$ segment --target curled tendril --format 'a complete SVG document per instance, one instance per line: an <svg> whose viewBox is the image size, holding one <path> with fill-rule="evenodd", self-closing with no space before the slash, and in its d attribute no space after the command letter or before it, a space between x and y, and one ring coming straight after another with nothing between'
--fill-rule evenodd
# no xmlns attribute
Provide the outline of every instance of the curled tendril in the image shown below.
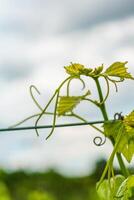
<svg viewBox="0 0 134 200"><path fill-rule="evenodd" d="M115 87L117 93L118 91L117 83L125 81L124 80L124 78L120 78L119 80L114 80L110 78L107 76L107 79L113 83Z"/></svg>
<svg viewBox="0 0 134 200"><path fill-rule="evenodd" d="M35 128L36 126L37 128L37 125L42 116L44 115L47 109L56 95L57 93L57 89L55 92L48 103L47 104L38 117L35 123ZM37 136L39 136L38 129L36 128L35 129Z"/></svg>
<svg viewBox="0 0 134 200"><path fill-rule="evenodd" d="M39 133L37 127L38 123L41 118L46 112L46 111L51 103L55 97L56 96L57 97L56 100L55 108L54 113L53 126L52 130L49 135L46 139L48 139L49 136L50 138L50 134L51 136L54 129L56 120L56 114L58 101L59 95L60 90L65 83L72 78L70 77L69 77L65 79L55 91L53 95L50 99L48 103L47 104L44 109L42 109L40 114L37 119L35 123L35 131L38 137L39 135Z"/></svg>
<svg viewBox="0 0 134 200"><path fill-rule="evenodd" d="M53 125L51 131L47 137L46 136L46 140L51 136L55 128L56 120L56 115L58 102L59 94L59 90L56 97L55 107L54 112Z"/></svg>
<svg viewBox="0 0 134 200"><path fill-rule="evenodd" d="M113 80L108 77L107 78L108 80L114 84L116 92L118 92L118 87L116 81Z"/></svg>
<svg viewBox="0 0 134 200"><path fill-rule="evenodd" d="M118 88L117 83L113 81L113 83L115 87L116 92L118 92Z"/></svg>
<svg viewBox="0 0 134 200"><path fill-rule="evenodd" d="M119 80L116 80L109 78L109 76L106 77L111 81L118 83L119 82L123 82L124 80L124 78L119 77Z"/></svg>
<svg viewBox="0 0 134 200"><path fill-rule="evenodd" d="M32 115L26 118L15 124L9 127L9 128L13 128L18 126L31 119L35 117L37 117L41 114L39 113Z"/></svg>
<svg viewBox="0 0 134 200"><path fill-rule="evenodd" d="M70 84L73 79L72 77L68 82L67 85L67 96L69 96L70 86Z"/></svg>
<svg viewBox="0 0 134 200"><path fill-rule="evenodd" d="M107 92L105 97L102 102L98 103L101 104L105 103L105 102L107 99L109 95L110 90L109 85L108 78L106 76L102 75L103 78L105 79L107 87Z"/></svg>
<svg viewBox="0 0 134 200"><path fill-rule="evenodd" d="M82 89L83 91L85 88L85 83L83 79L82 78L78 78L81 82L83 86Z"/></svg>
<svg viewBox="0 0 134 200"><path fill-rule="evenodd" d="M118 113L115 113L114 116L114 120L123 120L124 119L124 115L123 117L122 112Z"/></svg>
<svg viewBox="0 0 134 200"><path fill-rule="evenodd" d="M104 145L106 141L106 136L103 141L103 138L100 136L96 136L93 140L93 141L96 146L100 146Z"/></svg>
<svg viewBox="0 0 134 200"><path fill-rule="evenodd" d="M68 81L67 86L67 96L69 96L70 86L71 81L75 78L76 79L76 77L73 77ZM83 79L79 77L77 77L77 79L81 81L82 85L82 91L85 87L85 83Z"/></svg>
<svg viewBox="0 0 134 200"><path fill-rule="evenodd" d="M30 94L34 102L38 108L42 111L43 109L40 105L35 98L33 94L33 90L32 92L33 88L40 96L40 91L38 90L36 86L32 85L31 85L29 89L30 90Z"/></svg>
<svg viewBox="0 0 134 200"><path fill-rule="evenodd" d="M9 128L13 128L18 126L33 118L41 116L40 115L40 113L39 113L32 115L26 118L11 126L9 126ZM51 112L46 112L44 114L51 115L55 114Z"/></svg>

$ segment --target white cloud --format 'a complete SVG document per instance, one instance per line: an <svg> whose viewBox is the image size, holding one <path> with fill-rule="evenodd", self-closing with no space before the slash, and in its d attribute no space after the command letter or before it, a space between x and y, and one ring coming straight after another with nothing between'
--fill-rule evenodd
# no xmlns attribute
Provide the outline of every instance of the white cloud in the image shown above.
<svg viewBox="0 0 134 200"><path fill-rule="evenodd" d="M104 22L108 20L116 19L130 15L133 15L133 9L134 5L133 1L129 0L118 0L118 2L115 0L109 1L105 0L101 0L101 2L98 0L91 1L85 0L81 1L73 0L54 0L56 1L50 0L29 0L25 1L25 0L21 1L15 0L11 1L9 0L1 1L0 2L0 23L1 31L7 34L11 34L13 33L25 38L26 36L29 39L37 37L41 35L47 35L69 31L74 31L78 29L82 29L86 27L94 26L94 24L100 23Z"/></svg>
<svg viewBox="0 0 134 200"><path fill-rule="evenodd" d="M30 66L33 66L32 72L28 77L24 77L21 79L15 79L9 82L6 79L1 81L0 87L1 91L1 101L0 110L2 115L1 122L2 125L9 125L27 115L37 112L37 110L32 103L28 91L29 84L35 84L41 90L42 94L39 99L43 106L51 94L61 81L66 77L62 66L68 65L70 61L83 63L87 66L97 66L103 63L107 66L117 60L125 61L128 60L130 66L129 70L134 73L134 62L133 57L134 47L129 40L133 40L134 30L133 26L134 22L134 18L130 17L123 20L119 20L115 22L108 23L104 23L91 29L83 31L65 34L61 36L42 37L37 40L27 41L18 38L16 39L9 38L6 42L4 37L2 45L3 49L0 53L2 55L1 66L2 67L3 60L8 62L13 61L17 63L22 60L30 63ZM0 145L3 152L7 153L5 159L1 153L0 156L1 164L14 168L20 167L39 168L41 167L46 168L49 166L55 166L65 171L72 169L74 173L84 173L88 172L88 167L92 166L89 161L102 155L106 156L110 153L109 144L103 147L100 154L100 148L94 147L92 141L93 135L88 134L89 130L85 127L78 128L58 129L49 141L45 142L44 139L44 135L37 139L33 132L29 135L29 131L25 134L21 133L21 136L16 134L4 136L0 141ZM118 101L112 91L108 109L109 109L110 114L118 109L124 109L125 114L133 105L133 101L134 93L128 94L128 88L134 89L130 81L126 85L120 86L119 94L117 94ZM73 91L75 92L77 86L82 87L77 83ZM89 87L93 88L93 84L89 83ZM87 111L87 107L82 110ZM127 37L128 43L126 40ZM127 100L128 106L126 103Z"/></svg>

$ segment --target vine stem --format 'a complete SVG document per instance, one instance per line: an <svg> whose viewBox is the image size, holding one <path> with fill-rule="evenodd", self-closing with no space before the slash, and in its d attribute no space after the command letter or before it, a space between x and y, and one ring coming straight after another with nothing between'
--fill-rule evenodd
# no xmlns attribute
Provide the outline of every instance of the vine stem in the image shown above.
<svg viewBox="0 0 134 200"><path fill-rule="evenodd" d="M111 167L112 164L114 159L114 155L116 154L119 143L122 135L122 130L120 130L119 135L117 137L117 142L116 142L112 153L106 165L100 180L97 186L97 190L98 189L103 180L104 179L110 165Z"/></svg>
<svg viewBox="0 0 134 200"><path fill-rule="evenodd" d="M99 80L98 81L98 77L97 77L95 78L94 79L97 87L100 103L100 104L99 107L102 113L104 120L108 121L109 119L108 120L108 115L107 113L105 104L103 96L102 91ZM125 165L121 155L120 153L116 153L116 154L118 161L119 164L122 172L126 178L129 176L129 172ZM113 140L111 138L111 141L114 147L114 145L115 145ZM101 104L101 102L102 102L104 103Z"/></svg>

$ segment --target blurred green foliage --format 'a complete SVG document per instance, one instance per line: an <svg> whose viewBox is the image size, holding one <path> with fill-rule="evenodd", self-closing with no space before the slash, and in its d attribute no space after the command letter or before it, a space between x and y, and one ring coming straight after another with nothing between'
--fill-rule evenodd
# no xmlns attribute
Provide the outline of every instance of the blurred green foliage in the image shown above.
<svg viewBox="0 0 134 200"><path fill-rule="evenodd" d="M101 161L102 162L98 162L97 166L94 171L90 176L80 177L65 177L51 170L52 171L44 172L27 172L21 171L11 172L7 172L3 170L0 170L0 200L99 200L96 191L95 185L97 181L98 181L103 169L105 162Z"/></svg>
<svg viewBox="0 0 134 200"><path fill-rule="evenodd" d="M8 189L7 189L6 185L2 182L0 182L0 200L11 200Z"/></svg>
<svg viewBox="0 0 134 200"><path fill-rule="evenodd" d="M33 191L31 192L30 192L27 199L30 200L38 200L36 199L41 200L55 200L55 198L51 195L49 193L45 192L41 191L43 192L39 191Z"/></svg>

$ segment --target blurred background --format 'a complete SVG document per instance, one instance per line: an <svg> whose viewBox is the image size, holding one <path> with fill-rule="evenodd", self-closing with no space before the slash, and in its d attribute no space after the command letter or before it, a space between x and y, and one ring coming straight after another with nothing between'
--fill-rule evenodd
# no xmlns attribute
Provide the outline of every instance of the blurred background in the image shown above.
<svg viewBox="0 0 134 200"><path fill-rule="evenodd" d="M29 85L36 85L41 93L37 98L41 105L44 107L56 88L66 77L65 71L63 67L73 62L84 64L87 67L96 67L103 63L105 67L116 61L128 61L129 72L134 73L134 0L109 0L111 1L103 0L85 0L81 1L71 0L22 0L0 0L0 88L1 94L0 115L0 128L8 127L29 116L39 112L38 108L34 104L29 93ZM97 160L108 158L112 148L108 140L103 147L96 147L93 143L93 138L99 134L85 125L84 127L72 127L56 129L52 137L47 142L45 139L50 130L41 130L38 139L34 131L26 131L1 133L0 138L0 162L2 182L0 187L6 192L8 186L13 184L7 181L13 179L17 186L17 180L23 180L28 186L33 182L34 178L41 177L39 185L41 184L44 176L39 176L39 174L52 169L61 175L53 175L58 176L74 177L74 184L76 188L83 187L76 184L75 177L83 178L94 172ZM134 85L131 80L119 85L119 92L115 93L115 88L111 87L110 98L107 103L107 109L111 119L115 112L123 112L124 116L134 109L134 105L133 101L134 97ZM103 119L95 108L88 105L79 105L79 111L88 121ZM36 191L37 185L30 190L33 191L27 198L29 200L39 199L39 195L43 195L42 190ZM81 92L81 84L76 82L72 90L72 95ZM45 117L41 120L40 124L51 124L53 119ZM40 196L40 199L55 199L56 195L46 194L47 197ZM59 118L58 123L63 123L72 122L72 120ZM78 196L74 197L69 196L65 199L87 199L88 197L84 196L79 198ZM14 176L15 170L23 170L27 172ZM26 182L29 175L24 173L33 173L31 182ZM35 119L32 119L24 125L34 125ZM89 88L92 92L94 85L89 83ZM90 180L85 178L84 183L88 185ZM51 187L45 186L47 192L51 191ZM21 198L14 195L13 199L21 199ZM22 195L22 199L25 199L26 195ZM66 189L68 191L69 184L67 184ZM3 200L8 200L10 195ZM13 189L9 187L11 192ZM52 110L52 105L49 110ZM15 179L16 176L20 178Z"/></svg>

